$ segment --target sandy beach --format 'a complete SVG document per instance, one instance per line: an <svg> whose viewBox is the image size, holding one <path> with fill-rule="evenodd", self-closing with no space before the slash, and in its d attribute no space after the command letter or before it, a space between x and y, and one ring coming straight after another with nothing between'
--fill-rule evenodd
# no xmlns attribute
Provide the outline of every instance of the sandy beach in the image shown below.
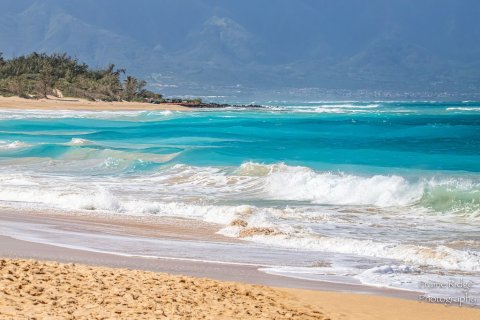
<svg viewBox="0 0 480 320"><path fill-rule="evenodd" d="M53 97L49 97L49 99L26 99L18 97L0 97L0 108L11 109L22 109L59 110L72 110L111 111L151 110L190 111L193 109L175 104L155 104L132 102L110 102L90 101L85 99L73 98L66 98L62 99Z"/></svg>
<svg viewBox="0 0 480 320"><path fill-rule="evenodd" d="M450 307L404 300L364 295L357 295L342 293L276 288L239 283L126 269L95 267L73 263L67 264L19 259L0 259L0 319L133 319L217 319L354 319L358 320L379 319L478 319L480 311L466 308Z"/></svg>
<svg viewBox="0 0 480 320"><path fill-rule="evenodd" d="M125 319L134 317L140 319L337 319L479 319L480 310L471 308L422 303L415 300L415 294L383 289L354 288L335 284L286 278L261 273L253 266L233 265L183 260L148 259L87 251L21 240L0 235L0 319L27 319L35 316L39 319ZM189 222L166 218L163 223L149 219L144 220L107 218L91 216L67 216L47 214L41 215L18 212L14 213L3 210L0 216L3 225L16 221L30 226L41 223L76 233L89 232L123 233L143 237L178 237L198 241L207 239L213 229L207 224L197 225L198 232L188 232ZM232 241L219 235L212 235L215 242ZM355 294L350 292L363 290L367 294Z"/></svg>
<svg viewBox="0 0 480 320"><path fill-rule="evenodd" d="M418 302L421 292L372 286L357 282L346 283L276 275L261 270L267 265L246 259L250 257L260 257L274 249L249 242L242 237L229 237L218 233L222 225L178 216L146 215L111 215L99 210L64 211L60 210L36 210L34 205L23 208L0 207L0 319L333 319L351 320L392 319L404 320L417 319L460 319L480 319L480 309ZM15 109L115 111L120 110L193 110L174 104L151 104L120 102L110 103L71 99L30 100L12 97L0 99L0 108ZM15 177L12 183L24 183Z"/></svg>
<svg viewBox="0 0 480 320"><path fill-rule="evenodd" d="M479 1L360 1L356 0L238 1L201 0L189 1L137 1L115 0L89 1L3 0L0 17L0 320L143 320L480 320L480 54Z"/></svg>
<svg viewBox="0 0 480 320"><path fill-rule="evenodd" d="M104 319L108 318L125 319L220 319L325 319L315 307L305 306L292 295L272 288L235 283L133 270L105 268L71 264L48 263L31 260L21 260L1 259L0 270L2 276L0 295L0 313L2 317L50 319Z"/></svg>

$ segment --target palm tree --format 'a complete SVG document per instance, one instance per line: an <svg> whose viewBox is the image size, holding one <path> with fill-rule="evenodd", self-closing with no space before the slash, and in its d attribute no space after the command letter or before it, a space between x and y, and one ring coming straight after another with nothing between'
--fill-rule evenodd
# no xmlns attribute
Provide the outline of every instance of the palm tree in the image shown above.
<svg viewBox="0 0 480 320"><path fill-rule="evenodd" d="M132 76L127 76L127 77L124 82L124 94L125 100L130 101L135 97L138 87L138 79Z"/></svg>
<svg viewBox="0 0 480 320"><path fill-rule="evenodd" d="M49 62L44 62L40 70L37 81L37 92L40 98L47 98L48 91L53 85L53 80L54 82L53 75L54 70L52 67Z"/></svg>

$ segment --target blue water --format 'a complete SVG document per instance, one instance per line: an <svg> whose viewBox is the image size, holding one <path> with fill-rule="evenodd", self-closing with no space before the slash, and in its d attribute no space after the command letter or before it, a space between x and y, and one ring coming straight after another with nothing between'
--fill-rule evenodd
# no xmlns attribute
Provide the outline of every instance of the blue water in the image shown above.
<svg viewBox="0 0 480 320"><path fill-rule="evenodd" d="M480 103L469 102L264 102L265 109L234 109L181 112L160 111L156 112L32 111L0 110L0 205L12 207L75 211L93 210L105 214L182 216L217 223L222 234L278 247L330 252L379 259L377 267L387 263L384 259L414 268L427 265L445 272L480 272ZM371 272L358 277L385 284L381 273Z"/></svg>
<svg viewBox="0 0 480 320"><path fill-rule="evenodd" d="M98 149L108 148L118 150L161 154L175 152L182 152L173 162L197 165L239 165L246 161L265 163L283 162L293 165L306 165L319 170L336 170L340 168L353 171L387 172L404 169L467 171L475 173L480 171L480 104L466 103L427 103L384 103L376 108L358 109L344 108L344 113L311 112L304 108L303 112L257 111L219 111L159 115L154 112L143 112L126 120L119 116L108 119L74 118L60 118L53 122L51 118L2 120L0 124L0 141L21 141L35 146L18 150L2 150L1 157L45 157L58 158L73 148L82 148L82 146L69 147L60 144L69 142L73 138L89 139L99 144ZM447 110L459 105L475 109L471 111Z"/></svg>

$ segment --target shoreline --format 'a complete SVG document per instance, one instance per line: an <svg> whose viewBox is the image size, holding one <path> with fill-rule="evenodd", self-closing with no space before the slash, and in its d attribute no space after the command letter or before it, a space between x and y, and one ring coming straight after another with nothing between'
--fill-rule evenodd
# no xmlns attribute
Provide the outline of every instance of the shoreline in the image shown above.
<svg viewBox="0 0 480 320"><path fill-rule="evenodd" d="M88 251L21 240L6 236L0 236L0 258L33 259L40 261L54 261L58 263L73 263L92 266L88 268L115 268L115 273L128 274L134 270L168 273L168 278L177 275L199 278L215 279L215 281L236 281L228 286L243 286L256 285L269 286L261 289L262 295L270 289L284 292L302 305L311 305L331 319L421 319L446 319L478 319L480 312L478 308L447 306L416 301L411 293L379 288L370 288L366 286L355 288L350 285L296 279L272 275L261 272L256 266L240 265L231 265L211 262L126 256ZM188 219L183 219L184 225L179 226L177 218L137 220L134 216L130 219L84 215L44 214L13 212L3 209L0 212L0 220L2 224L14 220L30 225L38 224L55 225L65 231L77 233L87 228L92 232L106 232L110 234L121 232L134 236L149 237L166 237L188 239L195 241L210 239L216 242L238 241L213 234L214 227L207 224L197 224L195 228L198 232L185 232L193 229ZM403 310L401 315L394 311L399 309ZM158 222L164 220L164 225Z"/></svg>
<svg viewBox="0 0 480 320"><path fill-rule="evenodd" d="M213 244L226 245L223 249L231 247L231 251L236 249L245 241L216 234L217 226L196 220L181 218L159 217L127 217L103 216L75 213L68 215L57 212L50 213L24 212L0 208L0 224L11 231L8 235L0 226L0 257L20 258L82 263L87 264L98 262L105 266L134 268L151 271L188 274L186 275L208 277L220 280L248 282L254 284L304 289L367 293L414 300L416 296L416 292L356 284L325 281L315 281L266 273L259 270L263 264L221 261L184 257L143 255L99 250L63 243L54 243L56 231L78 237L79 233L85 235L90 239L97 235L102 235L102 241L120 240L119 235L136 240L162 240L171 241L171 248L177 248L184 243L202 242L206 245ZM44 227L47 238L39 239L32 233Z"/></svg>
<svg viewBox="0 0 480 320"><path fill-rule="evenodd" d="M59 249L63 258L24 258L17 256L6 256L2 249L0 257L0 316L28 316L32 314L18 313L28 307L35 311L35 315L47 312L58 316L66 306L68 310L77 310L90 317L92 310L101 310L104 314L118 315L126 315L133 311L140 312L148 318L154 315L153 310L170 310L177 305L170 300L156 303L147 307L143 304L125 305L123 300L105 305L103 301L115 299L116 295L125 290L125 279L134 277L137 282L140 274L144 283L160 278L162 283L188 279L195 286L182 286L180 290L175 288L168 288L160 293L164 296L187 296L189 309L197 315L206 311L215 315L219 311L224 316L223 312L236 308L240 300L242 311L247 307L254 307L258 301L244 301L246 291L256 290L256 294L265 297L273 296L279 305L271 306L275 314L282 312L286 317L285 307L293 316L292 309L299 313L297 317L287 316L292 319L318 319L371 320L375 319L404 320L416 319L431 320L441 319L450 320L474 320L480 317L480 309L428 303L368 294L359 294L326 290L312 290L253 284L251 276L246 277L244 281L221 280L201 274L201 266L195 266L192 270L200 273L194 277L175 268L167 273L163 271L150 271L151 268L139 268L138 264L129 264L119 256L116 266L103 260L104 254L97 254L86 252L81 253L84 257L75 256L75 249L49 248L54 251ZM64 266L65 262L71 268L92 272L108 273L111 277L122 280L109 286L104 286L103 292L97 293L98 301L79 302L84 296L90 296L92 291L97 291L97 284L83 280L81 293L72 296L69 288L53 289L44 281L39 282L30 272L33 266L43 265ZM71 301L60 309L51 306L58 298L52 301L47 297L41 297L24 295L21 300L14 293L20 293L5 286L11 284L8 277L12 275L4 269L12 270L12 260L22 263L23 271L20 276L28 279L31 288L47 288L58 293L69 292ZM38 256L49 256L46 246L0 237L1 248L5 245L18 249L19 245L36 251ZM210 287L223 287L224 295L232 297L234 302L224 300L224 305L219 309L212 305ZM50 278L48 282L71 284L66 280L76 276L63 267L63 277L56 274ZM205 303L191 296L191 290L195 292L200 288L208 298ZM250 314L237 319L254 319L259 318ZM262 316L266 319L277 319L263 311ZM139 291L151 290L152 286L142 286ZM221 272L226 267L216 267L216 273ZM89 263L77 262L88 257ZM307 312L315 312L313 317L307 317ZM235 319L233 313L224 318ZM39 274L44 274L46 269L42 269ZM154 283L154 288L158 288L159 283ZM219 293L217 288L213 294ZM142 318L139 313L137 317Z"/></svg>
<svg viewBox="0 0 480 320"><path fill-rule="evenodd" d="M158 104L134 102L113 102L93 101L77 98L54 98L34 100L35 99L26 99L18 97L4 97L0 96L0 109L29 110L60 110L83 111L156 111L195 111L195 108L183 106L179 104L167 103Z"/></svg>
<svg viewBox="0 0 480 320"><path fill-rule="evenodd" d="M25 110L59 110L82 111L196 111L204 109L246 108L259 109L264 108L259 105L236 105L212 103L167 102L159 103L117 101L112 102L98 101L94 101L78 98L58 98L51 96L46 99L27 99L16 96L8 97L0 96L0 109Z"/></svg>

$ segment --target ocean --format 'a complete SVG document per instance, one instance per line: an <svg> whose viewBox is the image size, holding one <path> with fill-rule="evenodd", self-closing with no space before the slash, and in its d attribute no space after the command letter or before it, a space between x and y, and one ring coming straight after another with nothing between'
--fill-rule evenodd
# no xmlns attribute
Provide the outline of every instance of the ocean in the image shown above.
<svg viewBox="0 0 480 320"><path fill-rule="evenodd" d="M164 252L157 255L241 263L258 264L263 272L296 278L368 285L426 292L446 296L461 293L461 288L425 286L427 282L470 281L473 285L471 294L480 294L480 102L300 102L256 101L266 106L262 109L241 109L203 110L194 112L154 111L66 111L0 110L0 206L18 210L46 210L68 212L94 212L101 215L156 216L184 217L216 224L220 234L246 241L234 251L217 243L202 243L202 255L197 248ZM129 254L141 254L132 247L118 245L118 251L130 249ZM4 225L0 232L9 233Z"/></svg>

